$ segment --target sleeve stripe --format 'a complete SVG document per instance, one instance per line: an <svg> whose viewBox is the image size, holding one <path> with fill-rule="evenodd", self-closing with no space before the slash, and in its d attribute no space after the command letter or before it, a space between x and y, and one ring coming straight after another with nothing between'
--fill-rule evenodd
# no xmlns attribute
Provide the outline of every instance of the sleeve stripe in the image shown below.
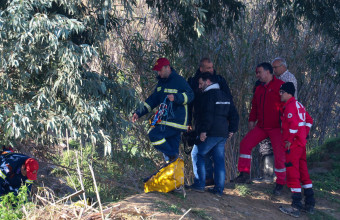
<svg viewBox="0 0 340 220"><path fill-rule="evenodd" d="M312 124L310 123L306 123L306 127L307 126L311 128L312 126Z"/></svg>
<svg viewBox="0 0 340 220"><path fill-rule="evenodd" d="M0 177L4 179L6 178L6 176L0 169Z"/></svg>
<svg viewBox="0 0 340 220"><path fill-rule="evenodd" d="M182 93L183 97L184 97L184 101L183 104L187 104L188 98L186 94L184 93Z"/></svg>
<svg viewBox="0 0 340 220"><path fill-rule="evenodd" d="M146 102L144 102L144 106L148 109L148 112L151 112L152 109L151 108Z"/></svg>
<svg viewBox="0 0 340 220"><path fill-rule="evenodd" d="M28 180L25 181L25 183L30 184L34 183L33 182L33 180L26 179Z"/></svg>

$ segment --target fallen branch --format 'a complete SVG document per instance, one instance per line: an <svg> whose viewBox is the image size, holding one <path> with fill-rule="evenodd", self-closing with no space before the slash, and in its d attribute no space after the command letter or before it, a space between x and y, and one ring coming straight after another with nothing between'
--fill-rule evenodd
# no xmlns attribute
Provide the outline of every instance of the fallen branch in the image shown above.
<svg viewBox="0 0 340 220"><path fill-rule="evenodd" d="M82 175L80 169L78 158L78 152L76 152L76 153L77 169L79 177L79 181L81 185L81 189L83 190L83 196L85 207L87 207L87 202L86 198L85 189L83 184Z"/></svg>
<svg viewBox="0 0 340 220"><path fill-rule="evenodd" d="M96 194L97 198L101 213L102 219L104 220L104 217L103 210L101 202L100 197L98 190L96 181L93 170L92 166L89 164L89 168L91 172L91 174L93 178L95 188L96 192Z"/></svg>
<svg viewBox="0 0 340 220"><path fill-rule="evenodd" d="M51 205L56 205L46 199L38 195L35 195L36 197L42 201L47 203Z"/></svg>
<svg viewBox="0 0 340 220"><path fill-rule="evenodd" d="M83 191L85 190L82 190L78 191L72 194L61 199L56 202L56 204L63 202L69 199L79 195L85 192Z"/></svg>
<svg viewBox="0 0 340 220"><path fill-rule="evenodd" d="M191 208L186 212L184 214L179 220L182 220L191 210Z"/></svg>

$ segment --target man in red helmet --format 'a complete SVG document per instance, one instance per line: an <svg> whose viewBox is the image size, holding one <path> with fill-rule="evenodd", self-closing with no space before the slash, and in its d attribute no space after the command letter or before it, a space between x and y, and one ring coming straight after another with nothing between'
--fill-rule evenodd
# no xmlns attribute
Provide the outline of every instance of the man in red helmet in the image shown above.
<svg viewBox="0 0 340 220"><path fill-rule="evenodd" d="M153 68L158 74L158 83L153 93L145 100L143 108L135 111L132 117L132 122L134 122L144 115L150 112L159 105L168 106L162 110L164 110L163 118L158 118L156 124L155 122L154 127L148 134L152 145L158 150L163 153L166 161L173 161L178 157L179 153L180 133L188 130L188 109L187 105L194 99L194 93L184 78L178 74L176 72L170 65L169 59L164 58L159 58Z"/></svg>
<svg viewBox="0 0 340 220"><path fill-rule="evenodd" d="M27 156L23 154L10 152L0 156L0 196L13 192L17 196L19 188L23 185L26 184L28 188L28 192L30 192L33 181L37 179L37 174L39 167L38 162L34 159Z"/></svg>

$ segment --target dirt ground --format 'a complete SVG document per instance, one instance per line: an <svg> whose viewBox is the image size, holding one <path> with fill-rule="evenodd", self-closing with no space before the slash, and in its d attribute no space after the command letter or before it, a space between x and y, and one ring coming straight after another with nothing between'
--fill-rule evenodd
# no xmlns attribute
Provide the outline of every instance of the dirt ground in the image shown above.
<svg viewBox="0 0 340 220"><path fill-rule="evenodd" d="M183 217L182 219L266 219L284 220L285 219L295 219L282 213L277 209L281 205L289 205L291 201L289 189L285 188L283 194L275 197L270 194L275 184L259 183L255 183L247 186L249 190L245 196L241 196L239 190L231 184L226 185L223 196L219 198L214 195L207 192L202 193L185 190L185 198L183 192L161 193L154 192L145 194L139 194L129 197L124 200L114 204L110 204L110 206L115 206L115 211L109 216L114 219L179 219ZM340 204L330 201L326 198L316 198L317 203L316 208L316 214L321 212L340 220ZM310 216L305 213L301 213L300 219L327 219L327 217ZM340 192L334 192L334 196L340 200ZM185 214L190 209L186 216Z"/></svg>

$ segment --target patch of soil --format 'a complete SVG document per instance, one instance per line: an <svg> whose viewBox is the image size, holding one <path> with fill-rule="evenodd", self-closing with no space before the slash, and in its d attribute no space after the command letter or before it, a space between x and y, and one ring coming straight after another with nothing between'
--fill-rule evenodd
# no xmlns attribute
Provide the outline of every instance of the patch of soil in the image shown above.
<svg viewBox="0 0 340 220"><path fill-rule="evenodd" d="M290 205L291 201L291 194L288 188L285 187L281 196L272 196L271 192L275 184L259 183L247 185L250 191L244 196L241 196L238 190L231 185L227 185L223 195L220 199L214 195L207 192L202 193L190 191L186 191L185 199L182 193L177 192L165 193L154 192L145 194L139 194L129 197L124 200L111 205L119 205L121 211L115 211L110 217L116 219L141 219L141 217L151 219L179 219L190 209L183 219L268 219L283 220L292 218L279 211L278 207L281 205ZM316 209L320 211L325 212L339 220L340 212L340 204L329 201L323 198L316 198L317 202ZM309 219L307 214L301 213L300 219ZM338 198L340 199L339 193Z"/></svg>

